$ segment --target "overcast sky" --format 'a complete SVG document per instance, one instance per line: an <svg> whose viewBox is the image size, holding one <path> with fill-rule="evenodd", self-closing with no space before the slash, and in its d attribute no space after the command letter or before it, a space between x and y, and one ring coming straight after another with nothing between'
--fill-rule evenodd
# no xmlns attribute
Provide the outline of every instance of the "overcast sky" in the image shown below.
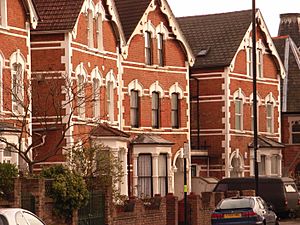
<svg viewBox="0 0 300 225"><path fill-rule="evenodd" d="M172 10L176 17L198 15L210 14L215 13L228 12L248 9L252 9L252 0L168 0L169 5L171 6ZM260 9L270 32L272 36L277 36L279 23L279 15L283 13L300 13L300 0L256 0L256 7Z"/></svg>

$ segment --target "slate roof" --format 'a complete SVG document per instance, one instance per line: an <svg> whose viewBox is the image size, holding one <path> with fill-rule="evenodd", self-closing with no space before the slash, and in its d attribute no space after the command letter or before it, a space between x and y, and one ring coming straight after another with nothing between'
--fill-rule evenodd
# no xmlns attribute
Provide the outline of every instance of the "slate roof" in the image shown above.
<svg viewBox="0 0 300 225"><path fill-rule="evenodd" d="M120 19L122 26L122 27L126 40L128 40L136 27L137 26L145 11L148 7L151 1L152 0L115 0L115 5L117 9Z"/></svg>
<svg viewBox="0 0 300 225"><path fill-rule="evenodd" d="M287 78L286 76L287 82L286 112L293 113L299 113L300 111L300 87L299 89L300 83L300 63L299 59L300 57L300 53L292 39L288 36L283 36L279 37L273 38L274 43L280 56L283 63L286 57L288 61L288 65ZM286 46L285 44L287 40L289 43L288 47L289 49L289 54L285 55ZM283 92L283 83L285 82L281 82L281 89ZM297 62L298 59L298 64Z"/></svg>
<svg viewBox="0 0 300 225"><path fill-rule="evenodd" d="M122 131L112 127L105 123L101 123L103 124L100 124L95 128L91 131L91 135L98 137L122 137L129 138L130 135Z"/></svg>
<svg viewBox="0 0 300 225"><path fill-rule="evenodd" d="M139 134L132 142L132 144L144 144L167 145L173 145L174 143L167 140L166 140L160 136L151 134Z"/></svg>
<svg viewBox="0 0 300 225"><path fill-rule="evenodd" d="M252 10L246 10L240 11L226 13L183 17L177 18L179 25L191 47L196 58L194 68L202 68L228 66L231 62L251 23ZM198 56L198 53L202 50L208 50L207 54L202 56Z"/></svg>
<svg viewBox="0 0 300 225"><path fill-rule="evenodd" d="M289 35L293 40L298 47L300 47L300 24L299 19L300 17L300 13L288 13L286 14L281 14L280 17L280 23L279 27L278 36L280 36Z"/></svg>
<svg viewBox="0 0 300 225"><path fill-rule="evenodd" d="M51 31L72 30L75 25L81 9L83 4L84 0L71 0L73 1L67 0L33 0L37 10L40 20L37 27L34 31Z"/></svg>
<svg viewBox="0 0 300 225"><path fill-rule="evenodd" d="M259 136L258 137L258 144L259 148L284 148L285 146L281 143L274 140L261 135ZM253 148L253 143L252 141L248 146Z"/></svg>

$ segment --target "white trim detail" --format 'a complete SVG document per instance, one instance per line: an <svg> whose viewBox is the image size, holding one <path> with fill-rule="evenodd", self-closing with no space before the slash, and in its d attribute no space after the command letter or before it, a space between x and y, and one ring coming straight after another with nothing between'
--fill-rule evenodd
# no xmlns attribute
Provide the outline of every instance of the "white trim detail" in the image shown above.
<svg viewBox="0 0 300 225"><path fill-rule="evenodd" d="M143 91L144 89L141 83L136 79L132 81L131 81L128 86L128 93L129 97L131 94L131 90L135 90L138 91L139 97L143 96L144 95L144 91Z"/></svg>
<svg viewBox="0 0 300 225"><path fill-rule="evenodd" d="M113 88L114 90L117 86L117 81L115 77L112 68L107 74L105 78L105 84L107 87L108 82L113 82Z"/></svg>
<svg viewBox="0 0 300 225"><path fill-rule="evenodd" d="M91 74L92 80L94 79L98 79L99 81L99 86L102 86L103 84L103 79L99 69L97 65L92 71Z"/></svg>
<svg viewBox="0 0 300 225"><path fill-rule="evenodd" d="M162 87L160 85L158 81L154 81L156 82L152 84L151 85L149 89L150 95L151 98L153 92L158 92L160 93L159 97L162 98L164 97L164 91Z"/></svg>
<svg viewBox="0 0 300 225"><path fill-rule="evenodd" d="M179 86L178 82L174 82L176 83L174 84L170 87L169 92L170 98L171 96L171 94L174 93L178 93L179 95L179 99L182 99L184 95L183 93L184 93L182 88Z"/></svg>

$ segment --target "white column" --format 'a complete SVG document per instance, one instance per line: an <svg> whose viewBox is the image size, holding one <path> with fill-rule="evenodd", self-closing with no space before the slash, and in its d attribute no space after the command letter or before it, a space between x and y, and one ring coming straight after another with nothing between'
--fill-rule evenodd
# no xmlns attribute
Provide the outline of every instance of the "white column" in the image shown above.
<svg viewBox="0 0 300 225"><path fill-rule="evenodd" d="M158 174L159 163L158 162L158 156L160 156L156 153L153 153L152 156L152 171L153 175L152 173L153 181L153 192L154 196L156 194L160 194L159 191Z"/></svg>
<svg viewBox="0 0 300 225"><path fill-rule="evenodd" d="M272 175L271 174L271 156L270 155L266 155L266 159L265 166L266 171L265 172L267 173L264 173L268 176Z"/></svg>
<svg viewBox="0 0 300 225"><path fill-rule="evenodd" d="M278 176L281 177L282 175L282 154L279 154L278 161L277 162L278 168L277 166L278 170Z"/></svg>
<svg viewBox="0 0 300 225"><path fill-rule="evenodd" d="M124 195L128 195L128 178L127 161L127 156L128 150L127 148L123 148L125 149L121 150L122 159L123 163L122 167L124 175L122 178L121 190L121 194Z"/></svg>
<svg viewBox="0 0 300 225"><path fill-rule="evenodd" d="M137 168L138 170L137 166L138 154L134 154L132 155L133 157L133 196L138 196L138 179Z"/></svg>
<svg viewBox="0 0 300 225"><path fill-rule="evenodd" d="M168 174L168 193L174 193L174 173L172 167L172 155L170 152L167 156L167 164L168 172L167 170Z"/></svg>

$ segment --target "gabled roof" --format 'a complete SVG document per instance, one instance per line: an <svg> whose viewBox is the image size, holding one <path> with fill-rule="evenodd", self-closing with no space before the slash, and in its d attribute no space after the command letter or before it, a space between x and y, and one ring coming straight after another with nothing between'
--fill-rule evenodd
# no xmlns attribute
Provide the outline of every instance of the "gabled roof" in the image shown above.
<svg viewBox="0 0 300 225"><path fill-rule="evenodd" d="M251 10L244 10L246 11L241 11L217 14L203 15L176 18L185 36L191 47L196 60L194 66L196 68L202 68L224 66L228 66L231 62L251 23ZM201 51L203 52L203 56L198 56Z"/></svg>
<svg viewBox="0 0 300 225"><path fill-rule="evenodd" d="M281 14L280 17L280 23L279 27L278 36L289 35L293 40L298 47L300 47L300 13L288 13L286 14Z"/></svg>
<svg viewBox="0 0 300 225"><path fill-rule="evenodd" d="M296 113L300 113L300 87L299 89L300 83L300 52L296 45L291 37L287 36L280 36L273 38L273 41L281 58L282 61L285 62L286 76L283 82L281 82L282 98L282 112Z"/></svg>
<svg viewBox="0 0 300 225"><path fill-rule="evenodd" d="M120 137L129 138L130 135L122 131L112 127L105 123L101 123L103 124L100 124L95 128L91 131L91 135L93 136L100 137Z"/></svg>
<svg viewBox="0 0 300 225"><path fill-rule="evenodd" d="M126 40L128 40L145 12L149 5L151 1L152 0L115 0L115 3L119 16L125 36Z"/></svg>
<svg viewBox="0 0 300 225"><path fill-rule="evenodd" d="M71 0L73 1L67 0L33 0L36 6L41 21L39 22L36 31L53 31L72 30L74 27L84 2L84 0Z"/></svg>
<svg viewBox="0 0 300 225"><path fill-rule="evenodd" d="M141 134L137 136L132 142L133 145L138 145L143 144L150 145L148 144L159 145L173 145L174 143L167 140L166 140L160 136L151 134Z"/></svg>
<svg viewBox="0 0 300 225"><path fill-rule="evenodd" d="M259 148L284 148L285 146L281 143L272 139L266 137L262 135L258 136L258 144ZM249 145L249 147L253 148L253 143L252 141Z"/></svg>

